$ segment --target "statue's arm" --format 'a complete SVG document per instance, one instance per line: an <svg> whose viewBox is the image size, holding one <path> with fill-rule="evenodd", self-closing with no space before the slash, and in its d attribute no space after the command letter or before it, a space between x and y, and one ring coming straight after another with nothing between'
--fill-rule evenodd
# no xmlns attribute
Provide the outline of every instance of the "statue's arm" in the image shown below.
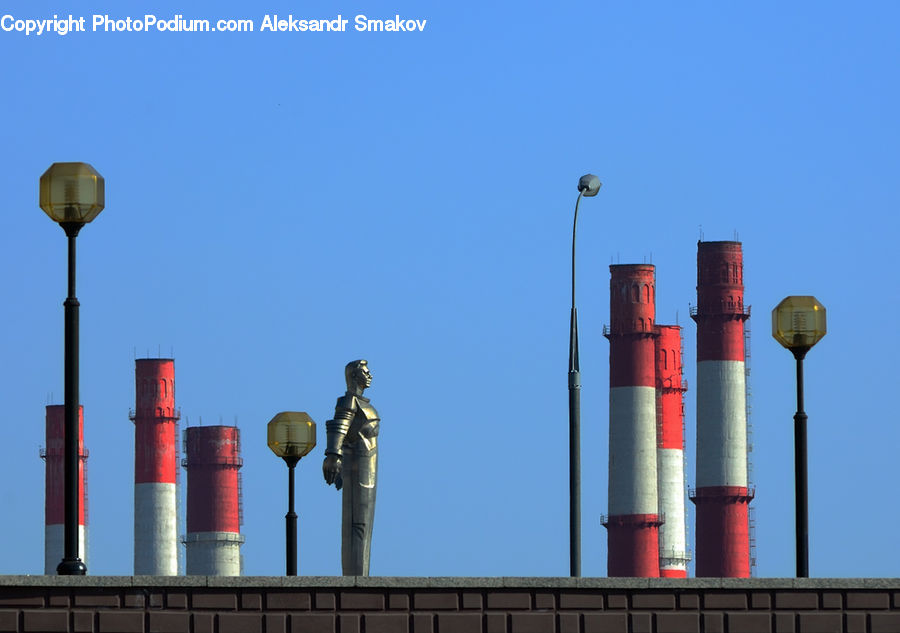
<svg viewBox="0 0 900 633"><path fill-rule="evenodd" d="M327 440L325 452L325 459L323 465L323 472L326 483L331 484L337 482L337 489L341 488L342 446L357 408L355 398L345 395L338 399L335 409L334 419L326 422L326 434Z"/></svg>

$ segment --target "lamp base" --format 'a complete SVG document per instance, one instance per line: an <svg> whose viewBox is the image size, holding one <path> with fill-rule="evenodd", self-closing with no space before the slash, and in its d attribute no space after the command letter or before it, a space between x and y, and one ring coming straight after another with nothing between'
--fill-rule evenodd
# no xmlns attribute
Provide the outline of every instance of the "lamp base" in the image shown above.
<svg viewBox="0 0 900 633"><path fill-rule="evenodd" d="M57 566L57 575L86 575L86 565L78 558L73 559L65 559Z"/></svg>

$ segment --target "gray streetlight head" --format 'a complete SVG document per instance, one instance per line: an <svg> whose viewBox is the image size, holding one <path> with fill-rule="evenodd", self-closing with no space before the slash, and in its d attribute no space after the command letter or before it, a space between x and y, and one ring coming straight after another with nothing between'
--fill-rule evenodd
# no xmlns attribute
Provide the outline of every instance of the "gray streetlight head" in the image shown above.
<svg viewBox="0 0 900 633"><path fill-rule="evenodd" d="M596 196L602 184L598 177L592 174L586 174L580 178L578 185L578 191L582 193L586 197Z"/></svg>

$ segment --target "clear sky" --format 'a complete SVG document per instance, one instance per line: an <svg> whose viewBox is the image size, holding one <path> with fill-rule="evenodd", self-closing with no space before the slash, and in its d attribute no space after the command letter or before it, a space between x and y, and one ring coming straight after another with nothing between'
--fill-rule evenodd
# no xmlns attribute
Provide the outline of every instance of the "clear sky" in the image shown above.
<svg viewBox="0 0 900 633"><path fill-rule="evenodd" d="M342 392L344 363L367 357L375 378L369 394L383 419L372 569L374 575L568 575L567 360L571 223L578 177L592 171L605 183L599 195L583 201L579 220L578 287L583 393L583 573L606 575L606 535L598 516L607 512L608 346L601 329L609 320L608 264L652 262L657 268L657 321L684 325L686 379L696 379L695 326L687 314L696 297L696 241L741 239L750 327L757 576L793 576L793 358L770 337L770 310L787 294L813 294L827 307L829 333L806 359L810 484L810 571L813 576L897 576L898 357L897 212L900 201L900 8L894 2L591 2L463 4L431 1L97 2L6 2L0 12L17 20L84 15L88 32L37 36L0 30L0 178L5 222L0 241L2 423L0 573L42 573L44 405L62 402L66 237L37 206L37 179L55 161L88 161L106 178L106 209L79 237L78 296L81 302L81 390L89 452L91 574L132 573L134 358L174 354L181 425L237 423L243 433L244 559L249 576L283 573L287 469L266 447L265 425L279 410L305 410L318 422L320 445L297 468L301 574L340 574L340 496L321 479L325 424ZM92 15L115 18L252 19L254 33L91 32ZM350 20L344 33L259 32L266 14ZM427 19L422 32L355 32L353 17ZM694 485L696 393L686 392L688 485Z"/></svg>

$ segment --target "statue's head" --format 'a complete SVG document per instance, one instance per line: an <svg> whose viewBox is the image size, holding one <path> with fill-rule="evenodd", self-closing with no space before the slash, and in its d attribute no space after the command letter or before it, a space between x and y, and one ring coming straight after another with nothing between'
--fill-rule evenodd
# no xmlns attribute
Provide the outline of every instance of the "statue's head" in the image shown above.
<svg viewBox="0 0 900 633"><path fill-rule="evenodd" d="M370 386L372 381L372 376L368 368L367 360L355 360L347 364L345 368L345 379L348 391L352 391L357 386L361 391Z"/></svg>

